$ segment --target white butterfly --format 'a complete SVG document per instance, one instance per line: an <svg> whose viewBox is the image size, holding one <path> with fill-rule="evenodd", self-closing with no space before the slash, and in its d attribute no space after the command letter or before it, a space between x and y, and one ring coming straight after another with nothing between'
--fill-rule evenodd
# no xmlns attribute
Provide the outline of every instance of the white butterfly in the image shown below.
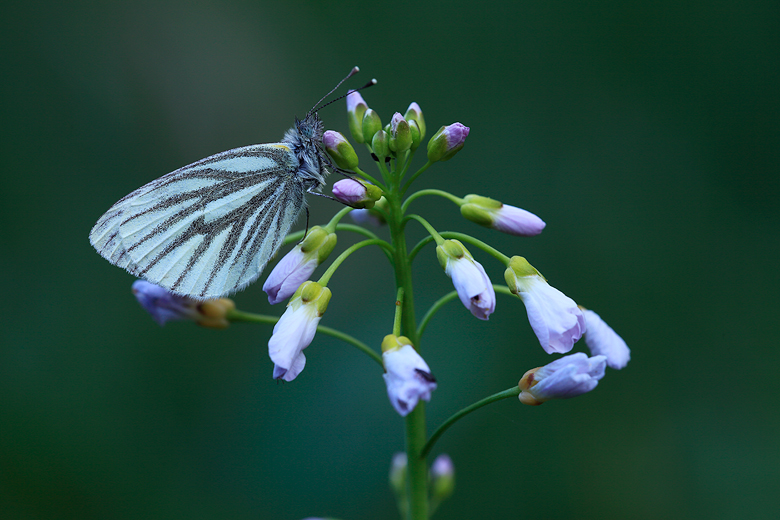
<svg viewBox="0 0 780 520"><path fill-rule="evenodd" d="M318 193L330 171L330 163L322 148L323 124L317 115L315 106L303 120L298 120L279 143L252 145L216 154L167 174L134 191L113 205L98 221L90 232L89 241L104 258L131 273L176 293L199 299L218 298L240 290L257 279L268 261L276 251L305 206L305 193ZM346 79L358 71L356 66Z"/></svg>

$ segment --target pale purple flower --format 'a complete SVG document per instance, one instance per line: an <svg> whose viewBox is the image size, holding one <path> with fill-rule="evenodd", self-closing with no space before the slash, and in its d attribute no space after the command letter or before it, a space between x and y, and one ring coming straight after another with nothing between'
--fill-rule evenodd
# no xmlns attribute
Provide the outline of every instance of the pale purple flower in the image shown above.
<svg viewBox="0 0 780 520"><path fill-rule="evenodd" d="M522 287L518 294L525 304L529 321L541 345L548 354L569 352L585 331L585 323L581 312L573 300L540 278L527 278L521 282Z"/></svg>
<svg viewBox="0 0 780 520"><path fill-rule="evenodd" d="M432 393L438 386L426 363L409 342L407 338L388 335L383 342L383 360L385 371L384 377L390 402L397 412L403 417L410 413L417 405L420 399L429 401ZM388 344L392 346L386 348Z"/></svg>
<svg viewBox="0 0 780 520"><path fill-rule="evenodd" d="M282 379L286 381L293 381L304 368L306 359L302 351L310 344L314 337L317 326L327 306L331 294L329 288L321 286L315 282L307 282L300 287L291 300L285 312L274 327L272 336L269 341L269 355L274 364L273 379Z"/></svg>
<svg viewBox="0 0 780 520"><path fill-rule="evenodd" d="M495 293L491 282L481 264L475 260L464 257L450 261L444 272L452 278L453 284L463 305L476 317L482 320L488 320L495 309Z"/></svg>
<svg viewBox="0 0 780 520"><path fill-rule="evenodd" d="M337 235L319 226L314 226L309 231L303 241L297 245L280 260L269 275L262 288L268 295L269 303L273 305L286 299L294 293L304 281L308 280L318 265L325 261L334 248L337 242Z"/></svg>
<svg viewBox="0 0 780 520"><path fill-rule="evenodd" d="M379 227L385 224L385 221L376 213L368 209L355 209L349 212L350 216L355 223L363 225L370 225L375 227Z"/></svg>
<svg viewBox="0 0 780 520"><path fill-rule="evenodd" d="M525 404L537 405L551 399L563 399L577 396L593 390L604 375L606 364L606 356L596 356L589 358L585 353L576 353L559 359L545 366L528 371L520 381L519 386L522 391L518 398Z"/></svg>
<svg viewBox="0 0 780 520"><path fill-rule="evenodd" d="M189 297L175 294L164 288L141 279L134 281L132 291L138 301L157 323L162 327L167 321L184 320L197 320L198 316L197 306L200 302Z"/></svg>
<svg viewBox="0 0 780 520"><path fill-rule="evenodd" d="M466 308L476 317L487 321L495 309L495 293L492 284L483 267L479 262L475 261L471 255L458 240L446 240L443 244L437 247L437 256L446 273L451 279L461 301Z"/></svg>
<svg viewBox="0 0 780 520"><path fill-rule="evenodd" d="M406 481L408 460L406 452L397 452L392 456L391 465L389 473L389 479L391 487L396 494L400 496L402 494L406 491Z"/></svg>
<svg viewBox="0 0 780 520"><path fill-rule="evenodd" d="M143 280L136 280L132 286L132 292L142 306L153 318L161 326L169 321L182 320L191 320L204 327L221 329L229 327L228 314L235 309L235 303L229 298L220 298L201 301L185 296L176 294L162 287Z"/></svg>
<svg viewBox="0 0 780 520"><path fill-rule="evenodd" d="M496 211L494 217L493 228L508 234L519 236L531 236L538 235L545 228L546 224L541 218L532 213L520 208L504 204L500 209Z"/></svg>
<svg viewBox="0 0 780 520"><path fill-rule="evenodd" d="M440 454L433 462L430 473L431 477L431 484L430 489L433 500L439 502L444 500L450 496L454 490L455 480L455 471L453 463L450 457L446 454Z"/></svg>
<svg viewBox="0 0 780 520"><path fill-rule="evenodd" d="M268 295L269 304L276 304L290 297L302 283L308 280L319 264L317 256L304 253L299 243L278 262L264 283L263 289Z"/></svg>
<svg viewBox="0 0 780 520"><path fill-rule="evenodd" d="M586 329L584 337L585 342L594 356L598 355L602 355L606 357L608 367L615 369L621 369L626 366L630 358L630 350L624 340L607 324L602 320L598 314L591 310L583 309L583 314L585 319Z"/></svg>
<svg viewBox="0 0 780 520"><path fill-rule="evenodd" d="M464 197L460 207L461 212L464 217L480 225L488 227L516 236L533 236L541 233L545 226L545 222L537 216L523 209L503 204L499 201L487 197L471 194Z"/></svg>
<svg viewBox="0 0 780 520"><path fill-rule="evenodd" d="M454 473L454 465L451 458L446 454L442 453L435 459L431 467L431 474L434 479L445 476L453 477Z"/></svg>
<svg viewBox="0 0 780 520"><path fill-rule="evenodd" d="M573 300L548 284L541 274L522 257L516 256L511 258L505 274L505 279L511 292L519 296L524 302L530 324L545 351L549 354L554 353L567 353L585 332L585 321L581 311Z"/></svg>

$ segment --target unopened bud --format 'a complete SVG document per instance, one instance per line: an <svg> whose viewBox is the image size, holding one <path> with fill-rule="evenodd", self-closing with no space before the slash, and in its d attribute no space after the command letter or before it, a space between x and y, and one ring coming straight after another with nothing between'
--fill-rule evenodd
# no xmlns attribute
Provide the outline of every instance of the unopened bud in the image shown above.
<svg viewBox="0 0 780 520"><path fill-rule="evenodd" d="M356 168L359 164L357 155L352 146L343 135L336 131L328 130L323 134L323 144L327 152L333 159L337 166L343 169L351 170Z"/></svg>
<svg viewBox="0 0 780 520"><path fill-rule="evenodd" d="M381 121L379 115L373 110L369 108L364 114L362 122L362 129L364 142L371 143L375 134L382 129Z"/></svg>

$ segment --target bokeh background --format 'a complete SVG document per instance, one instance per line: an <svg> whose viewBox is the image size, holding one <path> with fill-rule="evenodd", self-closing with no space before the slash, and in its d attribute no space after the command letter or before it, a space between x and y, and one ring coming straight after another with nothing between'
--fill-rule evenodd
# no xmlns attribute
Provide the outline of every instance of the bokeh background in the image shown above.
<svg viewBox="0 0 780 520"><path fill-rule="evenodd" d="M609 370L596 392L530 409L510 399L478 411L451 428L433 451L450 453L458 470L455 495L437 512L437 518L775 518L780 508L780 416L778 412L778 222L780 126L779 12L776 1L407 2L199 1L166 2L4 2L2 9L1 236L3 285L0 361L0 517L10 519L260 518L299 519L308 516L387 519L398 517L386 480L391 455L403 448L402 422L388 404L379 367L355 349L321 334L307 351L308 367L292 384L273 382L266 344L272 327L241 324L219 332L179 322L159 328L130 295L131 276L97 256L86 239L93 222L114 202L140 185L194 160L237 146L275 141L355 64L363 70L349 85L379 79L363 96L385 121L417 100L431 130L458 120L472 128L466 146L453 161L432 166L417 185L491 196L538 213L549 226L533 240L504 236L463 220L453 204L428 197L414 204L438 229L467 231L509 254L524 254L555 286L604 317L632 346L632 362L622 371ZM502 296L489 323L477 321L455 300L430 324L422 349L440 383L427 410L431 429L465 404L514 385L525 370L549 362L529 328L521 302ZM377 348L392 324L394 289L383 255L362 249L331 280L333 298L322 324L346 330ZM430 247L416 261L418 313L451 288ZM235 297L241 309L280 315L284 309L269 306L259 282ZM320 112L328 127L347 133L343 101ZM312 224L325 222L339 207L324 199L311 201ZM476 252L494 281L501 282L503 267ZM344 232L339 248L355 239Z"/></svg>

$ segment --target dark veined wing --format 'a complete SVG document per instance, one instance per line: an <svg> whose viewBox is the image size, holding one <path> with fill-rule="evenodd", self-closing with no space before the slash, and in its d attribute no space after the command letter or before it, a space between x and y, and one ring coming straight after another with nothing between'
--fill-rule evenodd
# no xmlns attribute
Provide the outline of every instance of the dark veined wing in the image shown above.
<svg viewBox="0 0 780 520"><path fill-rule="evenodd" d="M90 233L90 242L104 258L138 276L177 293L200 299L218 298L242 289L258 278L267 262L279 247L304 205L304 187L298 175L299 162L285 143L248 146L220 153L174 171L142 187L120 200L100 218Z"/></svg>

